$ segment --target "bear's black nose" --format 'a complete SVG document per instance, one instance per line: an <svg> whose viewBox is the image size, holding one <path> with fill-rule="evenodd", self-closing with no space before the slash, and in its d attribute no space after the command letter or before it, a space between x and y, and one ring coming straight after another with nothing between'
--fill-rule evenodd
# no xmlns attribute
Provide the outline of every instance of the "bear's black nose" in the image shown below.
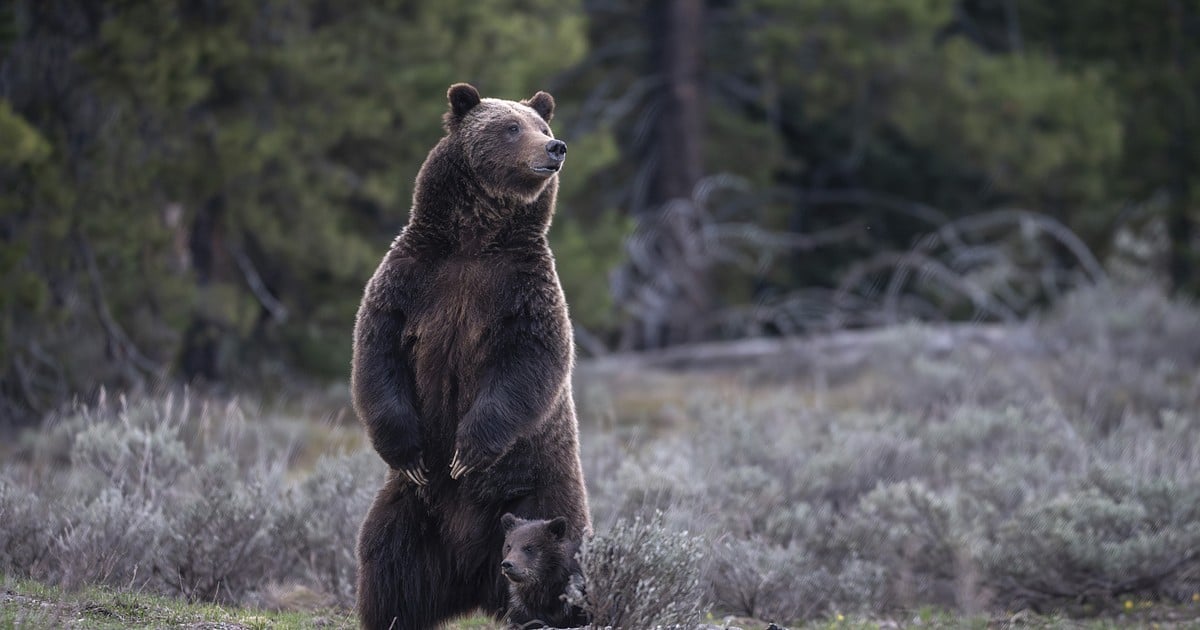
<svg viewBox="0 0 1200 630"><path fill-rule="evenodd" d="M559 140L555 139L550 141L546 146L546 150L549 156L556 161L564 161L567 150L567 144Z"/></svg>
<svg viewBox="0 0 1200 630"><path fill-rule="evenodd" d="M502 570L508 571L512 570L514 565L508 560L503 560L500 566Z"/></svg>

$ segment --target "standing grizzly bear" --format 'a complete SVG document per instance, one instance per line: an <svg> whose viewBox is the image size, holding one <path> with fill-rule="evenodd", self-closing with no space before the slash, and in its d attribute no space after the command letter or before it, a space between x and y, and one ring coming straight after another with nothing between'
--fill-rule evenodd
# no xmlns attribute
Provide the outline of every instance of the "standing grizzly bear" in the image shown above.
<svg viewBox="0 0 1200 630"><path fill-rule="evenodd" d="M566 534L567 523L565 518L559 517L549 520L528 520L506 513L500 521L506 533L501 570L509 582L510 603L507 618L510 627L525 629L547 627L558 628L579 627L589 623L584 610L567 602L568 589L582 590L583 582L582 572L576 557L581 542L569 539Z"/></svg>
<svg viewBox="0 0 1200 630"><path fill-rule="evenodd" d="M481 97L473 86L458 83L448 90L450 108L444 117L445 137L431 150L418 174L410 218L366 287L356 320L352 374L353 403L374 447L391 469L361 528L358 544L358 611L363 628L403 630L428 628L479 607L498 617L505 613L508 592L500 571L501 515L509 512L528 519L564 515L571 536L578 538L591 527L579 455L577 425L570 383L574 357L571 324L546 237L567 146L549 131L555 100L542 91L522 103Z"/></svg>

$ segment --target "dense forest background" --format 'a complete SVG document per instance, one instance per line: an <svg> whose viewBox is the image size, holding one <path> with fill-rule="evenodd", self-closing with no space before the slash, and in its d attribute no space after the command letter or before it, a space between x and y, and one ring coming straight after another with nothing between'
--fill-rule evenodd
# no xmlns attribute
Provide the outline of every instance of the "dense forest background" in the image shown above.
<svg viewBox="0 0 1200 630"><path fill-rule="evenodd" d="M1077 285L1109 281L1155 283L1184 297L1200 293L1200 2L1190 0L1049 3L1036 0L744 0L514 0L474 3L354 0L9 0L0 4L0 423L22 423L102 384L124 387L161 377L269 387L294 378L341 378L348 372L352 321L363 284L405 220L416 170L439 135L447 85L468 80L489 96L518 99L544 88L557 98L556 134L571 145L551 238L584 355L745 336L777 336L914 319L1017 320L1037 311Z"/></svg>

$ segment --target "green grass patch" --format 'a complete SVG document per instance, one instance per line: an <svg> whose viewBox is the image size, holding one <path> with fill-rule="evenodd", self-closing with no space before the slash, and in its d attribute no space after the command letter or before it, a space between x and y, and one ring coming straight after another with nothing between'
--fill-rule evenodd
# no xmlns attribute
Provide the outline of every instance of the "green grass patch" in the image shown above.
<svg viewBox="0 0 1200 630"><path fill-rule="evenodd" d="M102 630L124 628L207 628L264 630L272 628L337 630L358 628L356 621L350 611L333 609L310 612L278 612L196 603L191 604L179 599L91 586L76 592L69 592L27 580L5 579L0 594L0 629L57 629L66 627Z"/></svg>

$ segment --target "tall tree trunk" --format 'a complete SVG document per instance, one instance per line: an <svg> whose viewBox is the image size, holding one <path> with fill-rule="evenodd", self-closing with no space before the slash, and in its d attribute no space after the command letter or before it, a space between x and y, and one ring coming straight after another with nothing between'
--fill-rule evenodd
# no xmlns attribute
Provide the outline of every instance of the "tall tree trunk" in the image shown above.
<svg viewBox="0 0 1200 630"><path fill-rule="evenodd" d="M217 258L223 250L220 243L220 225L223 208L223 200L218 196L208 199L198 210L192 222L189 245L199 302L192 315L192 320L185 331L180 359L180 367L184 377L189 381L197 379L216 381L221 377L219 354L221 327L209 314L210 310L204 302L212 298L207 288L212 284L217 271Z"/></svg>
<svg viewBox="0 0 1200 630"><path fill-rule="evenodd" d="M703 250L701 215L693 202L693 193L702 175L703 107L703 53L704 5L702 0L666 0L649 4L645 23L652 46L649 60L652 74L661 79L661 90L650 115L654 116L651 134L639 152L651 175L645 203L634 204L640 219L639 233L630 245L630 266L623 284L629 293L620 300L633 305L633 316L621 342L621 347L657 347L701 338L712 310L708 257Z"/></svg>
<svg viewBox="0 0 1200 630"><path fill-rule="evenodd" d="M653 61L656 69L662 73L664 84L662 106L655 145L651 149L658 156L659 167L649 202L654 206L678 199L691 199L694 187L702 176L703 94L702 79L704 6L702 0L669 0L661 3L652 3L657 14L650 19L651 41L655 42Z"/></svg>
<svg viewBox="0 0 1200 630"><path fill-rule="evenodd" d="M1190 71L1188 49L1197 33L1193 23L1197 16L1189 15L1183 3L1178 0L1168 2L1173 28L1173 57L1176 80L1180 90L1175 110L1171 142L1168 150L1173 172L1169 184L1170 196L1167 223L1170 246L1168 261L1171 288L1174 292L1195 290L1197 255L1193 250L1194 228L1192 216L1192 181L1195 165L1192 134L1200 123L1200 96L1188 80Z"/></svg>
<svg viewBox="0 0 1200 630"><path fill-rule="evenodd" d="M1168 262L1172 292L1195 290L1195 268L1197 256L1192 245L1195 237L1192 215L1191 154L1192 146L1185 125L1177 124L1173 134L1172 147L1174 170L1170 187L1171 194L1168 211L1167 224L1170 246Z"/></svg>

